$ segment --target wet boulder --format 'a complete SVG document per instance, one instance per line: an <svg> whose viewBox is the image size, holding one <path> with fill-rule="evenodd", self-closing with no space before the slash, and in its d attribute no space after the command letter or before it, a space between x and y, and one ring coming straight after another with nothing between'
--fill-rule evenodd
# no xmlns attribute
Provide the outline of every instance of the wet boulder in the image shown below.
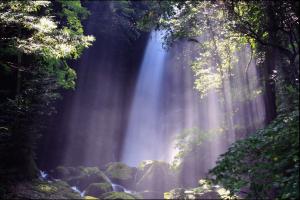
<svg viewBox="0 0 300 200"><path fill-rule="evenodd" d="M57 167L53 170L50 171L50 175L57 179L65 180L66 179L72 176L71 173L73 170L74 172L74 168L72 167L59 166Z"/></svg>
<svg viewBox="0 0 300 200"><path fill-rule="evenodd" d="M139 166L138 170L136 188L137 191L148 191L156 193L161 193L160 198L163 198L163 193L170 190L171 189L176 187L176 178L175 174L168 163L160 161L143 161Z"/></svg>
<svg viewBox="0 0 300 200"><path fill-rule="evenodd" d="M123 163L119 162L112 162L106 165L106 167L105 174L110 178L113 183L116 183L121 185L127 188L134 188L135 176L137 169L133 167L130 167Z"/></svg>
<svg viewBox="0 0 300 200"><path fill-rule="evenodd" d="M169 192L165 192L164 195L164 199L185 199L186 195L185 197L185 189L181 188L176 188L174 189L173 189Z"/></svg>
<svg viewBox="0 0 300 200"><path fill-rule="evenodd" d="M86 195L90 196L94 196L96 197L101 195L102 194L113 191L113 190L112 186L108 183L93 183L89 185L86 189Z"/></svg>
<svg viewBox="0 0 300 200"><path fill-rule="evenodd" d="M98 167L66 167L60 166L51 172L51 174L54 178L63 180L70 184L71 186L75 186L79 188L80 190L84 190L87 187L92 183L106 183L110 184L108 177L101 171L100 171Z"/></svg>
<svg viewBox="0 0 300 200"><path fill-rule="evenodd" d="M236 196L230 196L230 192L223 188L217 185L213 185L210 180L202 179L197 183L199 183L198 187L194 188L185 189L183 188L177 188L170 191L164 193L164 199L233 199L239 199L239 197L235 195Z"/></svg>
<svg viewBox="0 0 300 200"><path fill-rule="evenodd" d="M211 192L207 192L203 194L199 195L195 195L195 198L200 199L222 199L222 198L218 192L214 191L209 191Z"/></svg>
<svg viewBox="0 0 300 200"><path fill-rule="evenodd" d="M32 181L24 182L19 182L10 186L8 186L7 191L7 196L1 196L2 198L0 199L81 199L80 195L72 190L68 184L66 182L59 180L49 182L37 179Z"/></svg>
<svg viewBox="0 0 300 200"><path fill-rule="evenodd" d="M135 195L123 192L107 192L109 193L105 193L98 197L101 199L139 199L141 198Z"/></svg>

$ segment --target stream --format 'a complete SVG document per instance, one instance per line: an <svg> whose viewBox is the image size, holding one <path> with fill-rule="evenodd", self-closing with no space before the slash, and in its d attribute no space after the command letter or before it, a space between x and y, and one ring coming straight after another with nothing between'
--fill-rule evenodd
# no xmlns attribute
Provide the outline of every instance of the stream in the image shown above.
<svg viewBox="0 0 300 200"><path fill-rule="evenodd" d="M133 194L134 192L125 188L124 186L117 184L113 183L107 176L107 180L111 185L113 189L113 192L124 192L126 193ZM40 174L39 179L43 181L46 181L50 183L52 182L49 178L48 172L47 174L45 171L39 170ZM86 193L86 191L85 190L81 191L77 186L71 186L70 188L75 192L79 194L80 194L81 197L84 197ZM56 180L55 178L54 180Z"/></svg>

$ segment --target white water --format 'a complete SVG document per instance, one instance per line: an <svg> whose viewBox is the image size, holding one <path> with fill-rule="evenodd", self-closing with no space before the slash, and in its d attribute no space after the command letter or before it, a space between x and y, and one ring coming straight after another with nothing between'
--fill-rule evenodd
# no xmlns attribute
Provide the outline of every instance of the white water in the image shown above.
<svg viewBox="0 0 300 200"><path fill-rule="evenodd" d="M44 172L46 171L39 170L40 174L39 179L43 181L46 181L50 183L53 182L48 179L48 176L49 178L48 173ZM81 191L76 187L78 186L71 186L71 189L75 192L79 194L80 194L81 197L84 197L86 192L85 190ZM54 180L56 180L55 178Z"/></svg>
<svg viewBox="0 0 300 200"><path fill-rule="evenodd" d="M135 166L141 161L147 159L151 159L158 160L163 159L163 154L162 154L164 146L162 136L160 133L159 119L160 113L160 92L162 77L164 70L164 63L166 52L162 46L162 42L163 32L153 31L148 42L139 74L134 96L131 108L125 140L122 159L122 161L130 165Z"/></svg>
<svg viewBox="0 0 300 200"><path fill-rule="evenodd" d="M48 174L44 171L40 170L39 173L40 171L40 179L43 180L47 180L48 176Z"/></svg>
<svg viewBox="0 0 300 200"><path fill-rule="evenodd" d="M85 190L81 191L75 186L72 186L71 189L75 192L79 194L80 194L81 197L84 197L86 192Z"/></svg>

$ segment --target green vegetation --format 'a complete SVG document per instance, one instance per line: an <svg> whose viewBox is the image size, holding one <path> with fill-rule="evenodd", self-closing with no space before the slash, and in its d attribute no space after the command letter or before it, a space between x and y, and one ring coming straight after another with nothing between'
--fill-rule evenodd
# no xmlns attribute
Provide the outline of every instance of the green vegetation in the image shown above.
<svg viewBox="0 0 300 200"><path fill-rule="evenodd" d="M296 11L299 7L299 2L291 1L278 2L274 1L226 1L222 2L200 1L174 1L154 1L147 3L147 9L142 12L142 16L136 26L142 30L161 29L166 29L165 46L170 47L179 41L189 41L194 43L194 49L198 54L188 61L194 72L195 78L195 87L200 93L203 99L211 91L218 91L219 99L223 105L229 104L228 93L232 93L231 100L234 105L243 105L260 95L264 98L265 106L265 127L255 132L256 124L233 124L230 129L228 125L233 116L238 115L224 108L225 121L223 127L226 136L241 130L251 130L252 135L245 139L241 137L219 160L216 167L211 171L215 183L220 183L233 194L241 193L248 198L290 198L295 199L299 198L299 160L298 156L299 150L299 112L298 108L299 90L299 45L299 15ZM179 153L176 160L177 164L191 152L196 149L200 151L202 147L209 139L204 131L190 129L185 131L177 137ZM237 72L247 75L251 62L255 62L258 73L258 80L253 81L260 83L262 87L252 90L241 85L235 85L228 91L225 86L231 82L236 84ZM251 52L249 57L241 57L242 52L249 51L249 47ZM247 82L247 86L251 88L254 83Z"/></svg>
<svg viewBox="0 0 300 200"><path fill-rule="evenodd" d="M236 199L239 197L235 196L229 196L230 192L219 186L216 186L212 184L210 180L200 179L199 182L198 186L199 187L186 189L182 188L176 188L171 190L171 191L164 193L164 199Z"/></svg>
<svg viewBox="0 0 300 200"><path fill-rule="evenodd" d="M109 193L105 193L98 198L103 199L139 199L139 198L133 195L127 193L121 192L107 192Z"/></svg>
<svg viewBox="0 0 300 200"><path fill-rule="evenodd" d="M25 182L18 183L13 186L7 188L7 190L4 195L0 195L2 199L82 199L79 194L72 191L70 187L67 183L60 181L55 181L50 183L48 182L36 180L35 181Z"/></svg>
<svg viewBox="0 0 300 200"><path fill-rule="evenodd" d="M93 36L84 36L80 20L87 16L88 12L85 8L81 7L80 1L60 1L56 2L46 1L4 1L0 3L0 30L1 28L0 41L1 46L0 55L0 72L4 78L1 83L0 114L0 156L2 161L0 165L1 175L12 178L14 177L23 179L37 177L37 168L34 161L35 155L34 151L36 142L47 123L47 117L55 113L54 103L60 96L58 92L59 88L68 89L75 89L76 72L66 63L70 59L77 59L83 50L89 46L94 39Z"/></svg>
<svg viewBox="0 0 300 200"><path fill-rule="evenodd" d="M223 155L221 157L216 167L211 172L215 177L215 182L219 182L233 194L238 192L248 187L251 190L243 191L247 194L247 198L274 198L278 197L281 199L297 199L299 196L299 125L299 112L298 110L288 114L279 115L270 125L265 128L260 130L246 139L237 142Z"/></svg>
<svg viewBox="0 0 300 200"><path fill-rule="evenodd" d="M168 163L161 161L153 161L147 160L149 161L143 161L140 165L138 169L136 188L137 191L142 191L147 192L142 194L146 199L148 194L147 193L151 193L157 197L155 198L163 198L163 194L164 192L169 190L177 186L176 174ZM151 199L151 196L147 197Z"/></svg>
<svg viewBox="0 0 300 200"><path fill-rule="evenodd" d="M114 182L139 190L144 197L162 197L164 191L166 199L211 198L234 198L238 196L259 199L265 198L276 199L299 199L299 26L299 2L290 0L280 1L192 1L170 0L137 1L125 0L111 2L110 6L115 14L112 19L120 25L111 32L117 36L122 29L122 41L131 42L139 37L142 31L157 29L165 29L164 47L169 48L181 42L193 44L191 49L182 48L182 65L191 67L194 74L194 88L199 92L202 102L208 101L209 94L214 94L218 101L220 125L217 129L190 128L183 131L177 136L177 146L178 152L173 166L159 161L144 161L136 168L117 162L107 164L104 173L96 167L70 167L60 166L50 172L51 176L63 180L50 182L38 180L38 168L36 164L36 150L38 139L46 129L49 117L56 113L56 104L62 90L75 90L76 71L69 65L71 60L78 59L84 50L93 44L95 37L86 35L82 23L90 14L88 10L82 6L80 0L68 1L64 0L48 1L1 1L0 8L0 198L36 198L75 199L81 197L70 189L70 185L75 185L81 190L86 189L89 196L85 199L96 197L102 199L135 199L140 197L122 192L113 192L108 177ZM219 158L215 167L210 170L209 180L201 180L197 188L176 188L181 186L176 180L177 175L174 169L182 170L186 160L197 157L200 164L211 155L207 152L203 152L203 147L219 137L225 140L233 135L237 141ZM241 123L238 119L243 115L252 114L246 108L259 97L265 102L264 121L247 121ZM257 72L257 76L250 77L251 65ZM196 169L205 171L205 167ZM194 177L198 180L202 177Z"/></svg>
<svg viewBox="0 0 300 200"><path fill-rule="evenodd" d="M113 189L111 185L112 184L106 183L93 183L89 185L86 189L86 194L90 196L95 196L97 197L104 193L111 192Z"/></svg>
<svg viewBox="0 0 300 200"><path fill-rule="evenodd" d="M133 179L134 173L134 169L130 167L123 163L119 162L113 162L115 163L111 163L107 164L107 169L106 167L105 173L112 179L117 179L124 180Z"/></svg>
<svg viewBox="0 0 300 200"><path fill-rule="evenodd" d="M100 171L98 167L81 167L83 166L77 167L70 167L58 166L57 168L51 171L51 175L56 178L65 181L72 186L76 186L81 190L85 190L90 184L95 183L102 183L110 185L110 183L107 176L101 171Z"/></svg>
<svg viewBox="0 0 300 200"><path fill-rule="evenodd" d="M174 159L172 164L175 169L179 168L182 160L185 157L190 153L194 151L205 142L206 143L214 139L224 132L223 131L222 129L216 130L211 130L206 132L202 131L197 128L190 128L192 129L187 129L177 135L175 147L178 151Z"/></svg>

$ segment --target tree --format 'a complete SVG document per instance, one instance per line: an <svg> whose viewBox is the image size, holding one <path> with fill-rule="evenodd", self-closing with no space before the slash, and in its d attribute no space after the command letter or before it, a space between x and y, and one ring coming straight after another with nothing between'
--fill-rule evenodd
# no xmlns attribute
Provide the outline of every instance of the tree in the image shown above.
<svg viewBox="0 0 300 200"><path fill-rule="evenodd" d="M225 1L225 5L229 20L231 21L230 28L235 31L254 39L259 45L264 47L261 51L265 52L265 63L264 70L265 86L266 118L266 124L270 123L277 116L276 105L275 82L274 77L277 70L278 65L283 72L284 82L287 85L291 85L294 87L299 88L299 83L298 79L299 73L297 57L299 56L299 31L298 27L299 21L299 16L296 11L299 9L299 2L293 1L276 2L274 1L262 1L256 2L254 1L246 2ZM284 57L281 60L277 57Z"/></svg>
<svg viewBox="0 0 300 200"><path fill-rule="evenodd" d="M246 46L250 46L252 51L248 64L243 68L246 74L253 57L257 60L258 67L262 72L260 77L264 87L263 93L265 98L267 116L265 122L267 126L244 139L235 142L225 154L221 156L217 165L211 172L215 181L231 191L231 194L242 192L246 192L247 198L274 198L295 199L299 198L299 163L298 151L299 145L299 45L299 14L295 11L299 10L299 1L230 1L171 1L163 6L156 2L151 2L140 23L142 28L150 29L155 27L167 29L166 42L167 46L179 40L187 40L199 44L199 55L192 65L196 78L195 85L202 95L212 89L225 93L223 87L228 79L234 79L231 75L237 67L236 63L242 62L242 59L237 60L233 53L238 53L244 51ZM198 134L194 132L183 135L179 148L180 152L179 156L184 156L185 151L189 152L202 143L192 137ZM246 103L249 99L247 93L248 87L246 93L242 92L244 97L240 104ZM245 89L237 87L240 92ZM193 140L182 140L189 137ZM231 117L227 111L226 116Z"/></svg>
<svg viewBox="0 0 300 200"><path fill-rule="evenodd" d="M1 87L3 95L0 102L1 111L0 130L1 166L1 171L5 169L10 169L3 172L8 176L12 174L20 178L32 178L37 176L37 168L34 161L35 157L34 151L36 140L41 133L45 125L46 117L54 112L53 102L59 97L58 90L60 88L70 89L75 87L76 72L67 64L67 59L75 59L79 57L83 49L88 47L94 39L92 36L84 36L83 29L80 20L88 15L88 11L80 5L80 1L57 1L52 3L51 1L4 1L0 3L0 26L1 32L0 43L1 47L0 54L1 75L7 78Z"/></svg>

